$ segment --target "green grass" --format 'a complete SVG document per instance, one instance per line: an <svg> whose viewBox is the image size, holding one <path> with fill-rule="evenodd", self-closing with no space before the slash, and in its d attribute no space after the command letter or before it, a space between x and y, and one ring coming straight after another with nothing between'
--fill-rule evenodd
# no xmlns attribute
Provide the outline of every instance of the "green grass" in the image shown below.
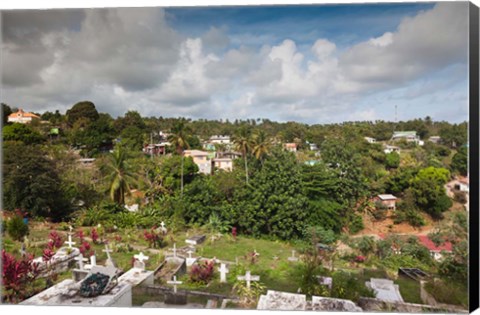
<svg viewBox="0 0 480 315"><path fill-rule="evenodd" d="M468 289L466 284L460 284L453 281L449 281L446 283L440 280L435 282L431 281L427 282L424 287L426 291L434 297L437 302L442 303L454 305L460 305L464 307L468 307Z"/></svg>
<svg viewBox="0 0 480 315"><path fill-rule="evenodd" d="M420 293L420 284L419 282L404 276L400 276L393 282L399 285L400 291L401 294L404 301L408 303L423 304Z"/></svg>

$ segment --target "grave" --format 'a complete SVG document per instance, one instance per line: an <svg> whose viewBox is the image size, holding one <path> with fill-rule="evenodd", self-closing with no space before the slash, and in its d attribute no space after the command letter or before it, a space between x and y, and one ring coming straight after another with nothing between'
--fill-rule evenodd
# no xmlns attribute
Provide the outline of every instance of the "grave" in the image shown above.
<svg viewBox="0 0 480 315"><path fill-rule="evenodd" d="M403 302L403 299L401 295L399 290L399 286L392 281L388 279L382 279L372 278L365 283L367 287L373 289L375 293L377 299L390 302Z"/></svg>
<svg viewBox="0 0 480 315"><path fill-rule="evenodd" d="M288 260L292 262L296 262L298 261L298 257L295 257L295 252L297 251L293 250L292 251L292 256L287 258L289 259Z"/></svg>
<svg viewBox="0 0 480 315"><path fill-rule="evenodd" d="M189 267L193 265L198 259L198 257L192 257L193 252L192 250L188 250L187 252L188 256L186 259L186 263L187 267Z"/></svg>
<svg viewBox="0 0 480 315"><path fill-rule="evenodd" d="M66 247L61 247L52 257L48 263L48 264L44 261L42 257L33 258L33 262L38 264L38 269L40 272L40 277L45 277L53 273L60 273L66 271L75 264L74 258L78 256L80 253L79 249L74 247L70 248Z"/></svg>
<svg viewBox="0 0 480 315"><path fill-rule="evenodd" d="M206 237L205 235L196 235L194 236L189 238L184 241L188 244L193 245L197 245L203 243L205 241Z"/></svg>
<svg viewBox="0 0 480 315"><path fill-rule="evenodd" d="M256 276L252 276L250 272L251 271L246 271L246 272L245 276L237 276L237 279L242 281L246 281L247 287L249 290L251 287L251 281L260 281L260 276L254 275Z"/></svg>
<svg viewBox="0 0 480 315"><path fill-rule="evenodd" d="M333 283L333 279L330 277L317 276L317 278L319 282L320 285L324 285L328 287L331 291Z"/></svg>
<svg viewBox="0 0 480 315"><path fill-rule="evenodd" d="M220 273L220 281L221 283L225 283L227 282L226 278L226 274L230 272L229 271L226 265L227 264L222 263L220 268L218 270Z"/></svg>
<svg viewBox="0 0 480 315"><path fill-rule="evenodd" d="M186 293L178 293L177 290L177 285L184 283L181 281L177 281L177 280L176 276L173 276L173 280L171 281L167 281L167 284L169 284L173 285L173 295L170 291L165 294L165 304L176 305L186 305L187 303L187 297Z"/></svg>
<svg viewBox="0 0 480 315"><path fill-rule="evenodd" d="M268 290L266 295L261 295L257 305L257 310L269 310L304 311L337 311L360 312L363 310L350 300L313 296L311 301L307 301L306 295Z"/></svg>

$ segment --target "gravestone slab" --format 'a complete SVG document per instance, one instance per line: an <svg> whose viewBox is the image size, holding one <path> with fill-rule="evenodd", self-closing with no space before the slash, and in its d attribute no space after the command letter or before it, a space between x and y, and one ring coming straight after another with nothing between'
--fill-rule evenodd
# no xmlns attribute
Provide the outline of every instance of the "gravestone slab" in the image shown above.
<svg viewBox="0 0 480 315"><path fill-rule="evenodd" d="M196 245L203 243L205 241L206 237L205 235L197 235L189 238L185 241L187 244Z"/></svg>
<svg viewBox="0 0 480 315"><path fill-rule="evenodd" d="M332 312L336 311L349 312L362 312L363 310L350 300L331 298L312 296L312 301L311 306L312 310L317 311L327 311Z"/></svg>
<svg viewBox="0 0 480 315"><path fill-rule="evenodd" d="M262 295L257 305L257 309L262 310L287 310L291 311L298 310L306 310L307 301L306 300L306 295L283 292L268 290L266 295Z"/></svg>

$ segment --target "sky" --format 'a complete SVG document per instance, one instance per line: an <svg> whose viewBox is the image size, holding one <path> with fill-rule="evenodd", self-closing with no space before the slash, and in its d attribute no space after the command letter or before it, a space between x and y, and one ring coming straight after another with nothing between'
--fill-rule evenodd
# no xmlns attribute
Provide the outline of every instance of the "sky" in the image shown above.
<svg viewBox="0 0 480 315"><path fill-rule="evenodd" d="M468 121L468 2L419 2L415 3L289 5L237 6L76 9L52 10L2 10L2 102L30 111L39 112L59 110L63 113L78 101L91 100L100 112L107 112L114 117L122 116L129 110L137 110L142 116L185 117L196 119L229 119L266 118L277 121L296 121L309 124L367 120L395 120L395 106L398 120L427 117L454 122Z"/></svg>

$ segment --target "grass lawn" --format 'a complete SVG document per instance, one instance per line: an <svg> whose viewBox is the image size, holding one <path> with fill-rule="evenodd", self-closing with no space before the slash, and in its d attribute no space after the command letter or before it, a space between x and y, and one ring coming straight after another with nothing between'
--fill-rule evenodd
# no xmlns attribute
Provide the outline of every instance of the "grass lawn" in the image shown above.
<svg viewBox="0 0 480 315"><path fill-rule="evenodd" d="M408 303L423 304L424 304L421 298L420 291L420 284L419 282L404 276L399 276L394 282L399 285L400 291L401 294L404 301Z"/></svg>

